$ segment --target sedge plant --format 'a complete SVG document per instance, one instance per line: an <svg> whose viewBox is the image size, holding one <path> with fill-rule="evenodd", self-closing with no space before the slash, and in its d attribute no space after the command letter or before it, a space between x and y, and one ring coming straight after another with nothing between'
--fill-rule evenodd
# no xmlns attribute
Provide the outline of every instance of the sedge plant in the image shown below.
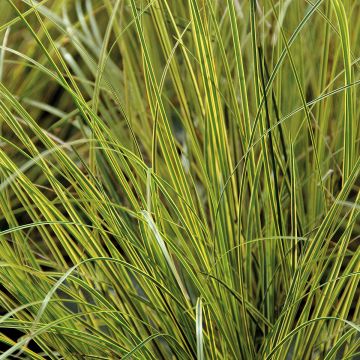
<svg viewBox="0 0 360 360"><path fill-rule="evenodd" d="M1 0L0 25L0 359L280 359L359 359L360 349L360 303L359 298L360 246L360 103L359 99L360 63L360 1L354 0L23 0Z"/></svg>

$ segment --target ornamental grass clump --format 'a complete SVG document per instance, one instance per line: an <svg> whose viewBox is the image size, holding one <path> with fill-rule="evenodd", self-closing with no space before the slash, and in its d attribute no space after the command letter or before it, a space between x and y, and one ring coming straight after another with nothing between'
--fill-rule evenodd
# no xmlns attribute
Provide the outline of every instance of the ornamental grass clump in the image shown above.
<svg viewBox="0 0 360 360"><path fill-rule="evenodd" d="M360 253L360 96L360 2L356 0L249 0L1 0L0 21L0 359L268 359L357 359L360 355L360 303L359 299Z"/></svg>

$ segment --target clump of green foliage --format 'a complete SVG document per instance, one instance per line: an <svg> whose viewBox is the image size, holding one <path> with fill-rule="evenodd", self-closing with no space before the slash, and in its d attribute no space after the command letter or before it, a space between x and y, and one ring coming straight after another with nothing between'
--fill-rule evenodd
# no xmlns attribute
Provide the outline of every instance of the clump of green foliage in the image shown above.
<svg viewBox="0 0 360 360"><path fill-rule="evenodd" d="M1 0L0 25L0 290L0 340L3 350L0 358L44 359L354 359L359 355L360 193L360 103L359 98L360 2L355 0L221 0Z"/></svg>

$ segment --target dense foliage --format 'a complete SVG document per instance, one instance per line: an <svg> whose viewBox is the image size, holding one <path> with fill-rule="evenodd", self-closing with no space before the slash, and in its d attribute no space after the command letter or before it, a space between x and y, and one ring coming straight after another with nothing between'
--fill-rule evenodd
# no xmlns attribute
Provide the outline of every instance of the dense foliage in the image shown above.
<svg viewBox="0 0 360 360"><path fill-rule="evenodd" d="M0 328L1 358L43 359L354 359L359 356L360 195L360 70L360 1L356 0L30 0L0 0Z"/></svg>

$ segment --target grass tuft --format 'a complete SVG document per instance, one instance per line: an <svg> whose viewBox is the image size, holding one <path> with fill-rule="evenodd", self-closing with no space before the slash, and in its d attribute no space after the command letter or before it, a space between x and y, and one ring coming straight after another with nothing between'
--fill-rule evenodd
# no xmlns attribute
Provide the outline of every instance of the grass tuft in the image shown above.
<svg viewBox="0 0 360 360"><path fill-rule="evenodd" d="M2 0L0 18L0 359L245 359L355 359L359 357L360 307L359 295L360 265L360 120L359 86L360 2L348 0L312 1L288 0L242 1L185 0Z"/></svg>

